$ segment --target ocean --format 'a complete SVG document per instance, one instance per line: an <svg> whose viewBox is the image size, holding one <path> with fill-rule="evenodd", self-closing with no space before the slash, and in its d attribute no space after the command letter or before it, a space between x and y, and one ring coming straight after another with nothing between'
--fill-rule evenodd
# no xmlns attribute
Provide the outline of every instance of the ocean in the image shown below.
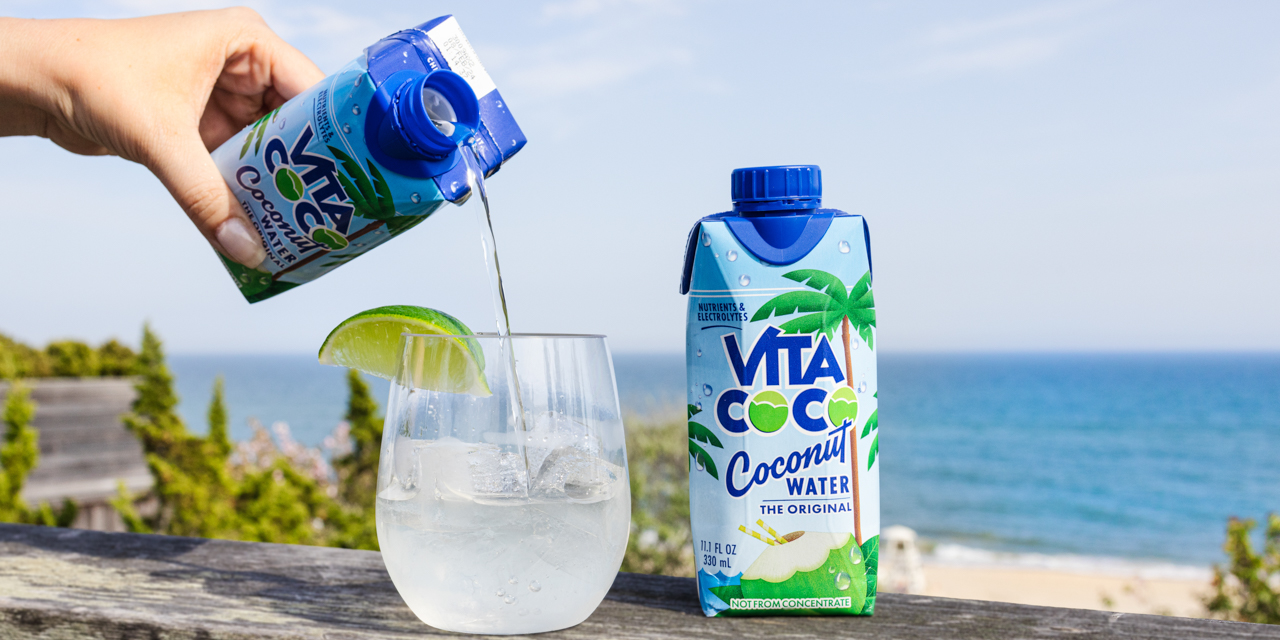
<svg viewBox="0 0 1280 640"><path fill-rule="evenodd" d="M1202 569L1223 559L1221 548L1228 516L1260 518L1280 507L1280 354L880 355L882 524L905 524L936 545L940 556L953 559L1003 559L1012 564L1113 566L1117 562ZM206 412L214 378L223 374L233 439L249 438L248 419L288 423L296 440L316 447L340 422L346 402L345 370L317 365L312 356L176 356L169 358L182 401L178 409L194 432L207 430ZM626 413L682 418L685 401L683 355L614 355L620 400ZM385 404L387 382L368 378L376 399Z"/></svg>

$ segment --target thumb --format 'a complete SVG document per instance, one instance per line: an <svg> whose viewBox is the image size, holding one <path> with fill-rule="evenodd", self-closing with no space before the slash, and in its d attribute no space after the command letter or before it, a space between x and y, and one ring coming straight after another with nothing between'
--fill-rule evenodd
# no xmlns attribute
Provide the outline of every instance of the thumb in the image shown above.
<svg viewBox="0 0 1280 640"><path fill-rule="evenodd" d="M231 260L251 268L257 268L266 258L266 248L260 236L241 208L200 138L193 132L192 136L176 141L152 157L148 168L158 177L202 234L217 251Z"/></svg>

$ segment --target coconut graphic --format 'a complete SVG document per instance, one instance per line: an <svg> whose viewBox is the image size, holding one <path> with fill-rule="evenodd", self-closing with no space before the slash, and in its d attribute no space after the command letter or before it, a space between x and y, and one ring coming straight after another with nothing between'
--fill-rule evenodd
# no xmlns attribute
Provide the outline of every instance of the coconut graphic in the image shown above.
<svg viewBox="0 0 1280 640"><path fill-rule="evenodd" d="M850 597L850 607L842 610L856 613L863 609L867 592L866 569L861 550L849 532L834 533L797 531L781 536L783 542L774 544L765 549L741 576L739 585L711 588L712 592L727 603L736 598L764 599L817 598ZM780 610L776 613L808 614L809 610Z"/></svg>
<svg viewBox="0 0 1280 640"><path fill-rule="evenodd" d="M349 243L345 237L333 230L326 227L317 227L311 231L311 238L318 243L323 245L331 251L337 251L347 247Z"/></svg>
<svg viewBox="0 0 1280 640"><path fill-rule="evenodd" d="M306 187L304 182L298 174L292 170L286 167L280 167L275 174L274 179L277 189L283 197L293 202L299 201L306 193Z"/></svg>
<svg viewBox="0 0 1280 640"><path fill-rule="evenodd" d="M789 413L787 400L781 393L771 390L767 390L756 394L749 404L748 414L753 427L764 433L772 433L780 429L786 424Z"/></svg>

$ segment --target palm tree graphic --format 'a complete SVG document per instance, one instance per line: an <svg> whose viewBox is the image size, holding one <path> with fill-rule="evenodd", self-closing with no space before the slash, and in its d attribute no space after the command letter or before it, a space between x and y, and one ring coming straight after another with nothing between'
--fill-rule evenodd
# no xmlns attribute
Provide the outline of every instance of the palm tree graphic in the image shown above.
<svg viewBox="0 0 1280 640"><path fill-rule="evenodd" d="M704 470L712 477L718 480L718 474L717 469L710 455L698 442L704 443L717 448L723 448L722 443L710 429L692 420L694 416L702 411L700 407L690 404L688 408L688 427L690 463L691 472L696 462L698 470Z"/></svg>
<svg viewBox="0 0 1280 640"><path fill-rule="evenodd" d="M768 300L751 318L752 322L779 316L806 313L778 326L784 334L822 334L833 341L836 328L840 328L844 351L846 385L854 388L851 353L851 329L856 331L870 349L874 349L874 330L876 322L870 271L863 275L850 291L837 276L821 270L803 269L783 274L783 277L810 287L814 291L790 291ZM850 425L852 488L857 543L861 546L858 454L858 434Z"/></svg>

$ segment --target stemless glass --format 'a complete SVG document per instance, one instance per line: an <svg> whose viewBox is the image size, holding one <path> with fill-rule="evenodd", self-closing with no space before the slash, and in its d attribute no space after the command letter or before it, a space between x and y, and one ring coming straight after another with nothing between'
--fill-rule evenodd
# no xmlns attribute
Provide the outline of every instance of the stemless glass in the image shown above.
<svg viewBox="0 0 1280 640"><path fill-rule="evenodd" d="M565 628L582 622L598 606L614 580L625 550L630 525L630 496L624 436L610 354L603 336L573 335L452 336L405 334L401 340L401 359L392 385L382 440L376 518L381 553L394 585L413 612L428 625L449 631L496 634L537 633Z"/></svg>

